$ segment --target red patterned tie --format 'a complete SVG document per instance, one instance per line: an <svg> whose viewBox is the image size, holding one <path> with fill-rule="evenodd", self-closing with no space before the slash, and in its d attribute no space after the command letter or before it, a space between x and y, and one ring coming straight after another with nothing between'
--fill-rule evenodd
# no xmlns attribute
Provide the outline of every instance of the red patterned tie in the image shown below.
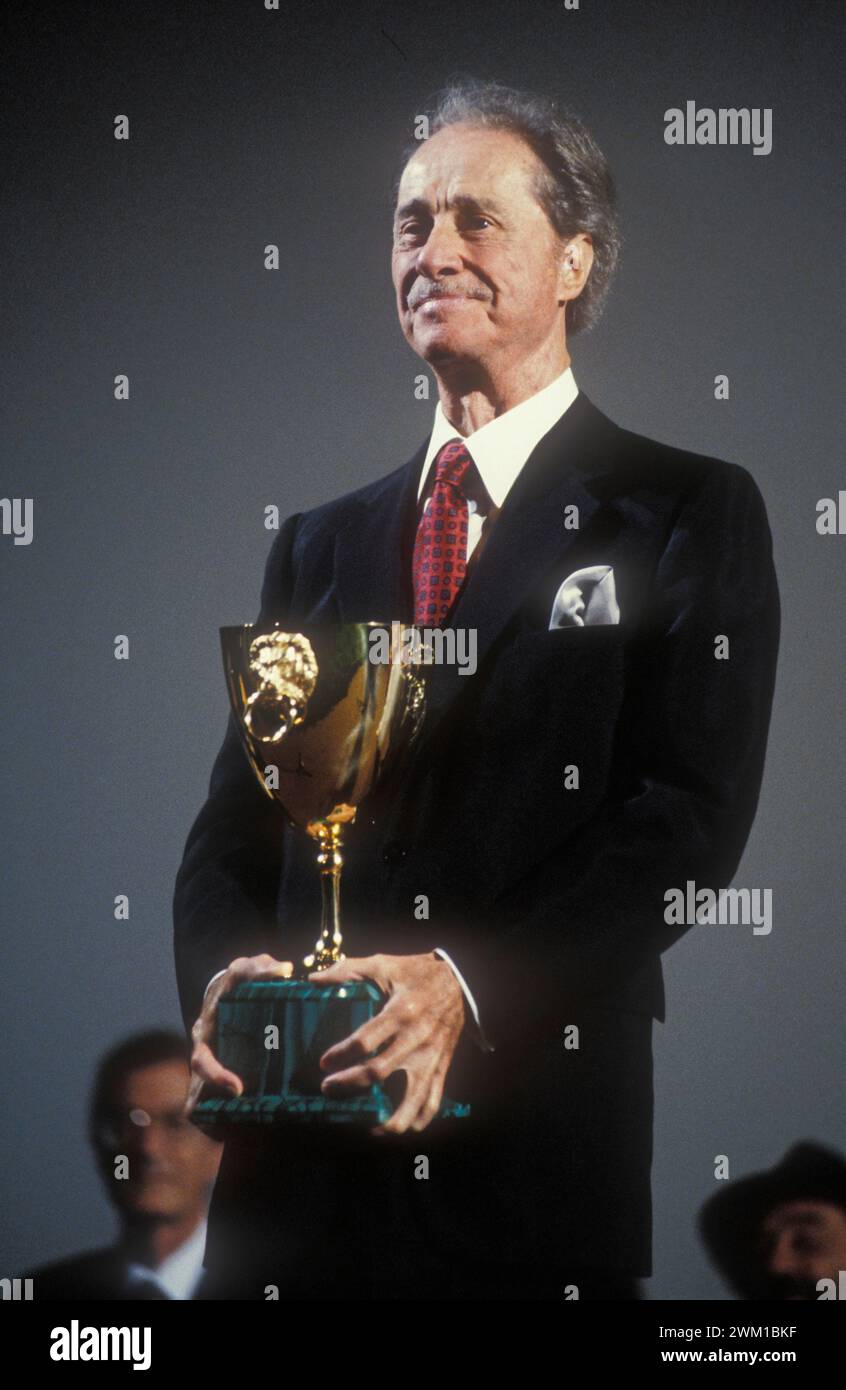
<svg viewBox="0 0 846 1390"><path fill-rule="evenodd" d="M468 503L461 484L473 461L462 440L455 439L443 446L436 458L436 480L431 499L419 522L413 557L413 581L415 597L415 625L437 627L444 622L464 579L466 568L468 532Z"/></svg>

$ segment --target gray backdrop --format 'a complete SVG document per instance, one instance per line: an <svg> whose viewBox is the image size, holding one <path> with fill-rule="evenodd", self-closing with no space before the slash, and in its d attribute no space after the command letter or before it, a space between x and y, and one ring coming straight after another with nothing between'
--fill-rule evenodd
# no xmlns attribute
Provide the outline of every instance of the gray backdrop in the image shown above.
<svg viewBox="0 0 846 1390"><path fill-rule="evenodd" d="M43 5L13 9L3 308L7 347L2 495L34 498L35 540L25 547L1 536L4 1084L0 1276L109 1238L113 1228L84 1145L83 1112L93 1065L104 1048L133 1028L178 1021L169 917L174 876L225 728L226 708L217 626L255 619L269 534L262 509L276 503L285 517L380 476L408 458L428 432L434 403L412 397L419 362L401 341L389 277L390 176L414 115L454 69L563 95L591 126L616 169L627 247L604 321L572 350L576 380L616 422L664 441L745 464L760 484L771 518L784 611L781 658L762 801L737 882L774 890L774 931L699 926L666 956L668 1023L656 1026L655 1272L652 1297L725 1297L696 1242L694 1212L713 1188L713 1155L728 1154L734 1175L772 1163L794 1139L811 1136L846 1148L843 1094L841 668L845 649L844 538L816 534L816 501L842 488L842 107L835 81L837 4L582 1L578 12L557 3L299 5L268 13L261 2L121 4ZM662 113L691 99L703 106L772 107L774 149L667 147ZM113 376L129 373L130 401L113 400ZM113 897L130 894L130 921L114 921ZM713 400L715 374L730 375L731 400ZM263 269L263 247L280 245L281 271ZM130 635L131 660L114 661L116 633ZM131 141L114 141L112 120L129 115Z"/></svg>

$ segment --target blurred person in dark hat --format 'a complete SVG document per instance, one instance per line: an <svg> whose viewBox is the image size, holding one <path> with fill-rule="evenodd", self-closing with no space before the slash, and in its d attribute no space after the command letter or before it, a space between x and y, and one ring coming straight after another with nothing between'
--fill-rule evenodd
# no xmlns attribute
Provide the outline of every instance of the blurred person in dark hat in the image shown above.
<svg viewBox="0 0 846 1390"><path fill-rule="evenodd" d="M774 1167L731 1183L711 1197L699 1212L699 1231L712 1262L741 1299L816 1300L825 1296L838 1297L846 1275L846 1161L839 1153L813 1142L802 1142L793 1146ZM821 1281L833 1281L833 1290Z"/></svg>

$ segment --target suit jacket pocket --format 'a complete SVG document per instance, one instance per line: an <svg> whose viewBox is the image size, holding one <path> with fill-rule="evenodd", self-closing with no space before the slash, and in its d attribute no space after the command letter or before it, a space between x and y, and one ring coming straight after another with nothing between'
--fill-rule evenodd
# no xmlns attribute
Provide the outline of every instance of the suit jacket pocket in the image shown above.
<svg viewBox="0 0 846 1390"><path fill-rule="evenodd" d="M541 658L565 652L603 648L611 649L622 644L628 633L628 627L622 624L597 624L582 626L566 626L550 629L525 630L516 637L504 655L529 660L535 657Z"/></svg>

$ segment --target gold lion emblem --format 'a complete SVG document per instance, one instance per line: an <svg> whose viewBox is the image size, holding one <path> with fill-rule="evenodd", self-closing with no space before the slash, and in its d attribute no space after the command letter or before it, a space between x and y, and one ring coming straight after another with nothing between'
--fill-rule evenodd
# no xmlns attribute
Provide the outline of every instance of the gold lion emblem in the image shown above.
<svg viewBox="0 0 846 1390"><path fill-rule="evenodd" d="M253 638L249 650L249 669L257 681L257 688L247 700L244 723L252 733L263 741L277 742L287 733L289 728L301 722L305 716L307 703L315 688L318 674L318 664L310 642L302 633L287 633L277 629ZM256 728L256 715L262 728Z"/></svg>

